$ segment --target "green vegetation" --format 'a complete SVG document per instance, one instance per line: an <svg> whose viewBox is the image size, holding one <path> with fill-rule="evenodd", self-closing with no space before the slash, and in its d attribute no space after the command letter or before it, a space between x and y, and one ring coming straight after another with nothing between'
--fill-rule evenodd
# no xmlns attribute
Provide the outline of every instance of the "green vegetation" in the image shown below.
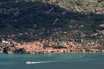
<svg viewBox="0 0 104 69"><path fill-rule="evenodd" d="M56 46L52 48L57 49L62 49L67 47L60 46Z"/></svg>
<svg viewBox="0 0 104 69"><path fill-rule="evenodd" d="M100 0L23 0L26 1L30 1L34 2L39 1L46 1L44 2L52 4L57 5L66 9L70 11L84 12L91 11L95 10L97 8L101 8L102 7L103 9L104 5L104 1ZM76 6L78 7L75 7Z"/></svg>
<svg viewBox="0 0 104 69"><path fill-rule="evenodd" d="M99 37L94 35L98 29L99 24L100 24L104 23L103 19L104 17L104 15L98 15L94 13L92 13L93 10L99 7L102 8L99 6L102 2L103 4L103 1L93 0L48 0L44 2L43 1L43 0L21 0L14 1L16 0L1 0L0 11L0 32L2 32L1 35L5 35L3 34L10 36L8 35L14 34L15 36L15 38L11 38L14 40L19 42L23 41L28 42L28 41L30 42L36 40L49 39L51 36L54 40L56 39L69 41L67 40L72 39L96 39ZM90 12L87 12L88 11Z"/></svg>
<svg viewBox="0 0 104 69"><path fill-rule="evenodd" d="M20 44L20 46L24 44L25 43L36 41L42 42L44 48L50 48L59 49L66 48L68 44L70 48L71 47L73 46L73 50L76 46L76 49L85 49L85 51L89 51L89 49L94 49L92 48L99 49L104 49L104 43L103 45L104 37L104 27L102 28L99 27L101 26L99 25L104 24L104 1L96 0L1 0L0 3L0 37L2 38L1 43L1 47L2 45L2 40L7 40L3 43L9 43L7 42L6 41L12 41L14 42L12 46L11 44L9 49L8 47L9 54L10 52L15 50L15 46ZM25 51L24 49L19 49L15 51L21 53ZM61 41L63 42L65 42L61 45ZM59 44L60 44L60 45L56 45ZM6 48L5 49L6 51Z"/></svg>

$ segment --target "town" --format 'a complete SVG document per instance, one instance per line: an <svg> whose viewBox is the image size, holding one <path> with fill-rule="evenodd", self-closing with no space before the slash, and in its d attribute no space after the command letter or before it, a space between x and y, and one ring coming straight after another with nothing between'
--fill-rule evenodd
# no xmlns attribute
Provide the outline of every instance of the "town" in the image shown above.
<svg viewBox="0 0 104 69"><path fill-rule="evenodd" d="M79 34L79 32L75 32L75 31L72 33L64 32L57 30L59 31L55 31L53 35L49 36L45 39L46 38L42 39L36 39L29 42L26 42L29 40L26 40L27 38L23 40L23 39L19 42L13 39L14 38L20 37L25 38L25 36L26 36L32 39L32 37L36 37L36 33L34 36L32 32L31 33L31 34L24 32L26 33L20 33L15 35L11 34L13 35L1 35L0 38L1 36L0 49L0 53L6 53L10 54L19 53L25 53L38 54L53 53L71 53L69 52L78 53L88 53L86 52L93 53L100 53L104 52L104 47L103 30L97 31L96 33L86 34L82 34L80 33L80 37L75 39L76 38L71 38L74 35L76 36L78 36L74 34L77 34ZM104 28L104 24L100 24L99 26L101 30L102 29ZM63 37L61 37L60 33L61 32L62 32L61 34L64 33ZM39 33L42 34L38 36L41 36L43 35L42 32ZM69 37L68 39L68 34L72 36L70 37L69 35L70 39ZM56 38L59 36L61 38ZM67 34L67 35L64 34L68 33ZM87 36L87 40L86 38Z"/></svg>

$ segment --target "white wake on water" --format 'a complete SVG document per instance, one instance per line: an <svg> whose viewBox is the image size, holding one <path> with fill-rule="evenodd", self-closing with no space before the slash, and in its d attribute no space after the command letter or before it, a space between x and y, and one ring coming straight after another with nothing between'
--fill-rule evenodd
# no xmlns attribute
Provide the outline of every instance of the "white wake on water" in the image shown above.
<svg viewBox="0 0 104 69"><path fill-rule="evenodd" d="M26 64L37 64L44 63L48 63L57 62L55 61L36 61L38 62L27 61Z"/></svg>

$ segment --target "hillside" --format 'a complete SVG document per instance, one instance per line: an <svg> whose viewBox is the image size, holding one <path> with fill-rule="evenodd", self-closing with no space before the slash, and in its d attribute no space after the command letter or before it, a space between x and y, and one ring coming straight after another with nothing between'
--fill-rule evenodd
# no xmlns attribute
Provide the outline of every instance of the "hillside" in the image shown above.
<svg viewBox="0 0 104 69"><path fill-rule="evenodd" d="M69 11L79 12L84 13L93 12L98 8L103 8L104 6L104 1L102 0L16 0L19 1L32 2L40 1L41 2L50 4L57 5Z"/></svg>
<svg viewBox="0 0 104 69"><path fill-rule="evenodd" d="M104 39L104 14L103 1L93 0L69 0L0 0L0 52L4 52L9 54L16 53L58 53L59 51L63 53L74 52L103 52L104 46L103 41L104 41L103 37Z"/></svg>
<svg viewBox="0 0 104 69"><path fill-rule="evenodd" d="M87 8L86 10L86 11L79 11L77 10L79 9L75 8L70 8L76 6L84 7L82 9L85 7L88 8L82 3L86 3L87 1L86 2L80 1L77 0L73 1L61 0L39 0L15 0L1 0L0 7L0 29L1 35L13 35L21 33L23 34L25 33L30 34L31 32L31 35L28 35L30 39L31 36L33 40L34 39L42 39L47 37L48 35L49 37L52 36L58 32L58 33L60 32L59 36L55 35L54 35L55 37L59 38L64 35L66 36L67 35L62 33L65 32L69 33L69 35L67 34L69 38L75 38L79 38L79 36L77 37L76 34L72 36L69 36L71 32L78 31L79 31L80 34L84 32L85 33L97 33L95 32L98 28L98 25L102 24L104 16L100 14L92 13L91 10L87 13ZM65 3L63 6L58 3ZM84 5L81 5L78 4L77 6L77 1L79 3ZM90 1L88 1L89 5L87 6L90 6ZM92 0L91 5L93 6L92 2L93 2ZM99 7L100 6L96 6L95 8ZM33 36L34 36L36 37L33 38ZM97 1L96 1L97 3L99 2ZM67 2L68 4L66 4ZM63 2L64 1L66 2ZM42 35L44 36L41 36ZM26 38L27 40L27 37Z"/></svg>

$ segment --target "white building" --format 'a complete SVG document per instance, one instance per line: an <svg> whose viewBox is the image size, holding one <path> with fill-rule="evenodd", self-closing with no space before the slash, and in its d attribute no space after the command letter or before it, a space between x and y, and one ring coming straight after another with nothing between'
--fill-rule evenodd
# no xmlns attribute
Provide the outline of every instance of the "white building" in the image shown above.
<svg viewBox="0 0 104 69"><path fill-rule="evenodd" d="M11 42L3 40L2 40L2 43L6 43L7 44Z"/></svg>

